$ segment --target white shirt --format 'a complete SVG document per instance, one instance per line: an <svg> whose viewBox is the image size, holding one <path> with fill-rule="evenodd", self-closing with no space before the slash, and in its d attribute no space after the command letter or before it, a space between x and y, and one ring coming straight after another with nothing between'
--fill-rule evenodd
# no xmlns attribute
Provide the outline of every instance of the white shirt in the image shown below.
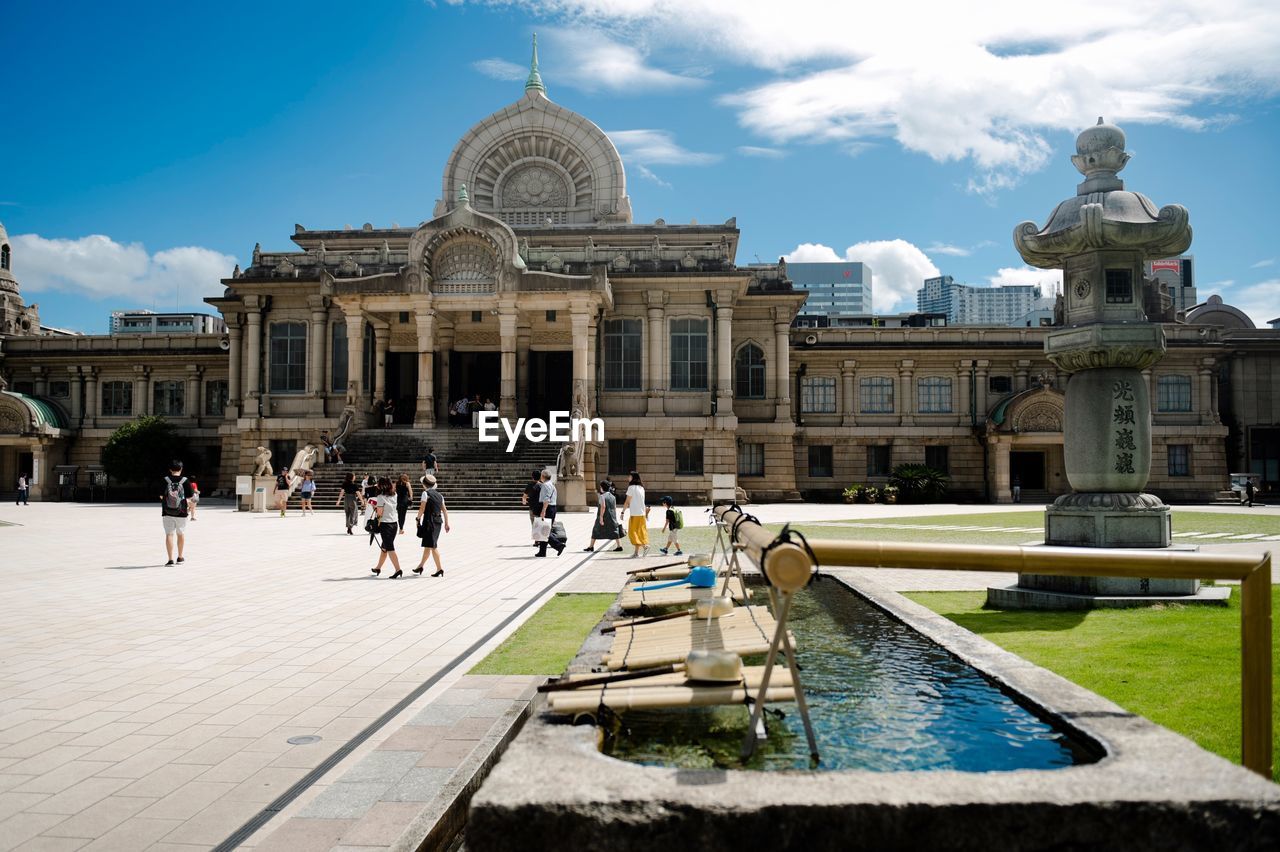
<svg viewBox="0 0 1280 852"><path fill-rule="evenodd" d="M633 516L643 516L645 512L645 505L646 495L644 487L640 485L631 485L627 488L626 495L630 499L629 510Z"/></svg>
<svg viewBox="0 0 1280 852"><path fill-rule="evenodd" d="M369 501L375 506L379 506L383 507L383 513L380 520L381 523L397 523L397 497L394 491L384 494L380 494Z"/></svg>

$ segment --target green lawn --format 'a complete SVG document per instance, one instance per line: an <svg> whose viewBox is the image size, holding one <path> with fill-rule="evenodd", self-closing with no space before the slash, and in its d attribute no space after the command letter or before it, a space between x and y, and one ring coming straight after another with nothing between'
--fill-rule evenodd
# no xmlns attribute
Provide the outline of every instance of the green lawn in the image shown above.
<svg viewBox="0 0 1280 852"><path fill-rule="evenodd" d="M984 610L985 592L912 592L908 597L1010 651L1098 693L1126 708L1192 739L1205 748L1239 763L1240 759L1240 614L1237 590L1229 607L1171 607L1079 612L1031 612ZM1273 705L1273 728L1280 733L1280 705ZM1280 683L1280 655L1274 656L1274 678ZM1280 609L1280 589L1273 589L1273 610ZM1280 754L1280 736L1275 749Z"/></svg>
<svg viewBox="0 0 1280 852"><path fill-rule="evenodd" d="M589 632L597 624L617 596L610 594L569 594L561 593L552 598L515 632L475 667L469 673L491 675L556 675L561 673L576 654Z"/></svg>

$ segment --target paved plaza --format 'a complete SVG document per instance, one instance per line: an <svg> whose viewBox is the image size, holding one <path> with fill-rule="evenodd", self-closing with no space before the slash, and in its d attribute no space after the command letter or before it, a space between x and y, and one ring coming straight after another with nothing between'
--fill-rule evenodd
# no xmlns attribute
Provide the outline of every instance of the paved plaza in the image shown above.
<svg viewBox="0 0 1280 852"><path fill-rule="evenodd" d="M584 554L590 516L564 515L571 543L561 558L533 559L526 516L518 513L453 513L453 531L444 537L446 578L372 579L376 551L363 536L345 536L340 513L255 515L208 503L189 527L187 563L166 568L159 513L154 506L40 503L27 507L0 506L4 585L0 600L0 849L208 849L223 842L256 817L259 828L243 845L268 845L281 824L304 825L307 815L350 808L330 787L373 796L362 805L375 818L409 824L427 795L385 786L377 793L346 775L354 768L408 761L406 743L481 736L486 722L449 718L462 732L424 731L435 717L423 711L554 591L617 591L635 561L615 554ZM852 520L869 525L891 517L1007 512L1009 507L788 505L751 507L765 522ZM978 589L1007 577L977 572L867 572L898 589ZM523 682L496 682L452 694L476 697L479 716L525 689ZM399 768L427 791L443 777L438 755ZM417 563L417 540L411 534L400 539L406 570ZM1202 543L1204 547L1261 550L1268 542ZM305 780L305 789L282 802L281 795Z"/></svg>

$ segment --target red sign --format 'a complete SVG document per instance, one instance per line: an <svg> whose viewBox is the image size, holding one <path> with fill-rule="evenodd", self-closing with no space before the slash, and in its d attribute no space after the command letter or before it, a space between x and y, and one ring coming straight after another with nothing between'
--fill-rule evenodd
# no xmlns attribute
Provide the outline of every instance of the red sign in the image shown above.
<svg viewBox="0 0 1280 852"><path fill-rule="evenodd" d="M1160 260L1151 262L1151 269L1153 273L1162 270L1167 270L1177 272L1181 272L1181 264L1179 260Z"/></svg>

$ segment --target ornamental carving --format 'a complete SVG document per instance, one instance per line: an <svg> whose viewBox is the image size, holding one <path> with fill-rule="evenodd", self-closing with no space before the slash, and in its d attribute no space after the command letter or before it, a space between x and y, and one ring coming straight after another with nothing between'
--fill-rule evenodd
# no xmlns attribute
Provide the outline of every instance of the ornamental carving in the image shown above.
<svg viewBox="0 0 1280 852"><path fill-rule="evenodd" d="M557 254L553 254L546 262L546 268L551 271L556 272L560 272L564 267L564 260Z"/></svg>
<svg viewBox="0 0 1280 852"><path fill-rule="evenodd" d="M1113 346L1092 347L1058 352L1047 352L1046 357L1061 371L1071 373L1091 369L1125 367L1141 370L1150 367L1163 357L1165 349L1145 345Z"/></svg>
<svg viewBox="0 0 1280 852"><path fill-rule="evenodd" d="M503 182L501 205L502 209L525 207L565 207L569 205L569 189L564 179L550 168L538 165L532 165L518 169Z"/></svg>
<svg viewBox="0 0 1280 852"><path fill-rule="evenodd" d="M1060 432L1062 428L1062 408L1050 402L1038 402L1027 406L1018 413L1015 422L1015 430L1022 433L1033 432Z"/></svg>
<svg viewBox="0 0 1280 852"><path fill-rule="evenodd" d="M7 434L25 434L30 428L30 418L25 409L6 402L0 406L0 433Z"/></svg>
<svg viewBox="0 0 1280 852"><path fill-rule="evenodd" d="M453 240L443 245L433 256L431 265L435 280L440 283L479 281L492 281L497 276L497 258L491 247L483 241L463 237Z"/></svg>

